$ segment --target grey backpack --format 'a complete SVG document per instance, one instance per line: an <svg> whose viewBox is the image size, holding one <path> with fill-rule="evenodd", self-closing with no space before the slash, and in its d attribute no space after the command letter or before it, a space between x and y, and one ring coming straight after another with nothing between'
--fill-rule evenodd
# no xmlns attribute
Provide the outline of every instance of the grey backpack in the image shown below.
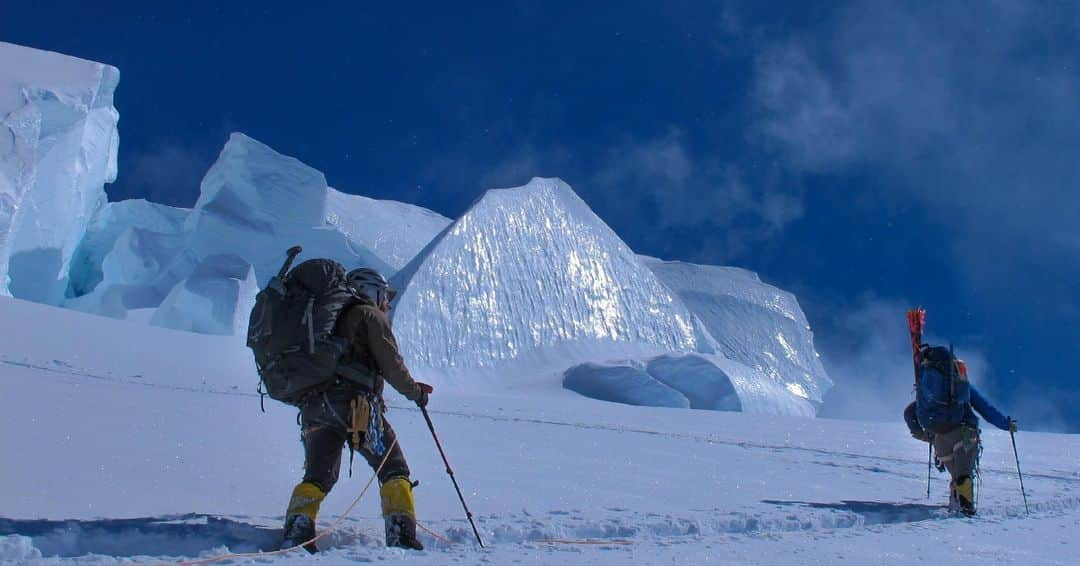
<svg viewBox="0 0 1080 566"><path fill-rule="evenodd" d="M345 269L340 263L327 259L314 259L305 261L288 270L300 247L289 249L289 256L279 273L258 293L249 321L247 344L252 350L261 380L259 392L279 401L296 405L307 392L333 381L338 373L338 364L348 349L347 340L335 334L338 317L349 307L359 300L347 284Z"/></svg>

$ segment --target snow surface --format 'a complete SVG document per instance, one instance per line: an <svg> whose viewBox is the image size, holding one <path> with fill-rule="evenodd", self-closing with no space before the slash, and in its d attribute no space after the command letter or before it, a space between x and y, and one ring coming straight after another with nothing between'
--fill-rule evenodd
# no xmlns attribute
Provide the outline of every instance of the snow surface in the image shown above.
<svg viewBox="0 0 1080 566"><path fill-rule="evenodd" d="M695 330L692 315L600 218L560 179L536 179L519 188L490 190L444 231L391 281L402 291L395 303L393 318L405 360L419 368L453 369L459 374L510 362L534 370L546 351L560 370L574 364L574 358L592 362L602 352L625 346L680 352L697 350L701 338Z"/></svg>
<svg viewBox="0 0 1080 566"><path fill-rule="evenodd" d="M931 499L926 499L926 449L908 436L898 414L908 399L897 399L897 422L886 424L632 406L586 399L552 382L487 388L465 394L437 389L428 408L487 548L479 549L421 415L411 404L388 391L389 413L414 473L419 522L450 543L420 532L427 549L419 552L383 548L377 495L369 491L314 558L301 553L259 561L267 563L590 564L1075 564L1080 518L1080 437L1022 432L1016 435L1032 514L1025 515L1008 434L985 430L978 518L948 518L946 477L933 472ZM0 431L5 457L0 473L0 561L20 564L168 562L271 547L280 535L281 516L291 488L301 475L302 452L292 409L272 402L260 413L250 355L237 339L166 330L0 297ZM318 527L326 529L360 492L371 471L358 461L351 479L345 473L323 507Z"/></svg>
<svg viewBox="0 0 1080 566"><path fill-rule="evenodd" d="M762 282L756 274L740 268L702 265L660 260L642 256L642 260L687 306L698 318L718 345L718 349L725 357L760 371L798 397L820 404L825 392L832 384L813 345L813 335L803 312L793 294Z"/></svg>
<svg viewBox="0 0 1080 566"><path fill-rule="evenodd" d="M114 181L117 175L118 117L112 98L120 76L115 67L55 53L0 42L0 295L12 295L49 304L60 303L67 288L71 259L96 209L105 202L104 183Z"/></svg>

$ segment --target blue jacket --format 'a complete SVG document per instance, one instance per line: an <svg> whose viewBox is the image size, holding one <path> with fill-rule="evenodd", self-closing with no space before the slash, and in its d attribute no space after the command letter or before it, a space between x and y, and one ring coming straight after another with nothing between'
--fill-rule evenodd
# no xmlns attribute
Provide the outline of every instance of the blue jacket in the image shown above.
<svg viewBox="0 0 1080 566"><path fill-rule="evenodd" d="M1002 430L1008 430L1010 418L1003 415L983 397L979 393L975 387L969 385L971 399L971 403L967 409L964 422L970 426L974 427L978 427L978 420L974 413L977 412L986 419L989 423Z"/></svg>
<svg viewBox="0 0 1080 566"><path fill-rule="evenodd" d="M978 428L978 419L975 412L984 417L989 423L1002 430L1008 430L1011 418L1005 416L989 403L977 390L974 386L969 384L971 402L965 412L963 424L972 428ZM911 433L922 432L916 416L916 403L912 402L905 408L904 415L905 421Z"/></svg>

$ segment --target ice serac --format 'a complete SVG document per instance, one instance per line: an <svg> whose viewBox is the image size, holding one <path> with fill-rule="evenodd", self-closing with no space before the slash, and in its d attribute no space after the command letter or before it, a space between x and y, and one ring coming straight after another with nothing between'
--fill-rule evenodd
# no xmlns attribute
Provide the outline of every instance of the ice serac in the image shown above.
<svg viewBox="0 0 1080 566"><path fill-rule="evenodd" d="M211 255L201 261L189 277L175 286L164 299L151 318L151 325L206 334L243 336L258 288L252 266L241 257L230 254Z"/></svg>
<svg viewBox="0 0 1080 566"><path fill-rule="evenodd" d="M642 261L663 281L702 322L709 333L716 341L719 352L731 360L758 371L771 382L779 385L791 393L816 405L821 403L824 394L832 384L813 345L813 335L805 316L794 295L762 282L756 274L739 268L699 265L641 257Z"/></svg>
<svg viewBox="0 0 1080 566"><path fill-rule="evenodd" d="M124 201L107 203L97 211L72 259L68 292L68 297L80 297L92 292L105 279L104 266L121 236L132 229L160 234L164 237L173 237L179 241L189 209L166 206L141 199L133 199ZM153 265L165 265L172 257L155 256L145 258ZM132 282L119 277L111 280L107 284L126 284Z"/></svg>
<svg viewBox="0 0 1080 566"><path fill-rule="evenodd" d="M127 318L129 311L157 307L177 282L188 275L195 264L194 259L185 255L183 234L177 233L163 233L132 226L118 234L109 252L103 259L99 268L102 280L88 293L66 300L63 306L86 312L117 318Z"/></svg>
<svg viewBox="0 0 1080 566"><path fill-rule="evenodd" d="M118 113L113 106L113 93L120 79L117 68L60 54L0 42L0 293L49 304L60 304L67 288L72 257L96 209L105 201L104 183L115 181L117 171Z"/></svg>
<svg viewBox="0 0 1080 566"><path fill-rule="evenodd" d="M347 238L340 230L326 223L328 186L323 174L294 158L282 155L265 145L243 134L233 133L219 156L202 181L200 197L185 223L185 230L188 234L187 249L198 260L217 254L236 254L251 263L259 283L263 284L278 271L289 247L300 244L304 249L302 258L319 257L332 258L348 266L365 265L386 272L393 272L389 265L361 243Z"/></svg>
<svg viewBox="0 0 1080 566"><path fill-rule="evenodd" d="M378 200L363 196L344 193L331 188L327 191L326 223L340 231L348 240L361 244L374 253L395 272L412 260L431 240L450 224L451 220L425 208L395 201Z"/></svg>
<svg viewBox="0 0 1080 566"><path fill-rule="evenodd" d="M489 191L430 244L392 280L402 291L393 310L395 329L405 358L416 367L445 368L486 367L558 346L572 345L579 354L620 345L640 345L663 351L694 351L698 343L691 314L601 219L560 179L533 179L527 186ZM572 365L573 356L566 355L562 369Z"/></svg>

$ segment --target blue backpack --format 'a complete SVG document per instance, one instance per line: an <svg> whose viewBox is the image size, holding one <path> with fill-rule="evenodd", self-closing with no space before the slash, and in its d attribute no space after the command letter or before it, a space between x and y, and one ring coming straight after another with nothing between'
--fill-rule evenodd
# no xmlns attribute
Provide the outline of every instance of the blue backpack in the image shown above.
<svg viewBox="0 0 1080 566"><path fill-rule="evenodd" d="M969 410L971 400L970 387L966 376L961 374L951 348L923 346L920 352L920 366L919 377L916 387L916 415L920 425L926 430L936 434L944 433L954 429L962 424Z"/></svg>

